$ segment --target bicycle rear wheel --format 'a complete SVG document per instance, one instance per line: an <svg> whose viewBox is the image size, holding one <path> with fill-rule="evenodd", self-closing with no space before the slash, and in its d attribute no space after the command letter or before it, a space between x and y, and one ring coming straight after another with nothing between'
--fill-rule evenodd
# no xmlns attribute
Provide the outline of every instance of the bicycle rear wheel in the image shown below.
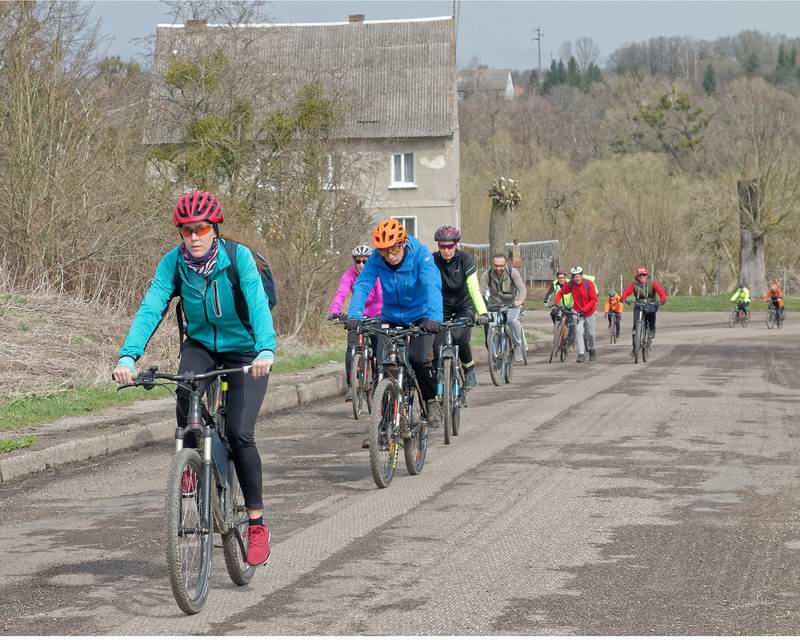
<svg viewBox="0 0 800 640"><path fill-rule="evenodd" d="M453 385L453 381L452 360L449 358L445 358L443 364L442 410L443 418L444 444L450 445L452 433Z"/></svg>
<svg viewBox="0 0 800 640"><path fill-rule="evenodd" d="M776 324L775 326L779 329L781 329L783 325L784 319L784 313L786 313L782 310L777 313L776 318Z"/></svg>
<svg viewBox="0 0 800 640"><path fill-rule="evenodd" d="M554 326L554 333L552 345L548 362L552 363L555 356L559 351L561 346L562 340L564 333L564 329L563 324L564 323L560 322Z"/></svg>
<svg viewBox="0 0 800 640"><path fill-rule="evenodd" d="M370 466L374 482L380 488L387 488L393 479L398 459L399 447L397 428L397 418L399 414L399 391L395 382L389 378L384 378L377 385L374 396L376 410L371 416L369 435L369 450Z"/></svg>
<svg viewBox="0 0 800 640"><path fill-rule="evenodd" d="M489 349L489 369L491 380L496 387L502 385L503 372L502 349L501 351L502 335L501 329L495 326L490 328L489 339L488 343Z"/></svg>
<svg viewBox="0 0 800 640"><path fill-rule="evenodd" d="M372 395L374 386L373 381L374 370L373 367L373 362L372 358L366 358L364 369L364 382L363 380L365 394L364 395L368 413L371 415L372 411L373 398Z"/></svg>
<svg viewBox="0 0 800 640"><path fill-rule="evenodd" d="M361 417L363 408L365 402L363 385L364 381L364 371L363 371L365 360L362 353L356 352L353 356L351 364L350 377L350 387L352 394L352 410L354 419L357 420Z"/></svg>
<svg viewBox="0 0 800 640"><path fill-rule="evenodd" d="M222 535L225 563L229 576L234 583L240 586L248 584L253 578L256 568L246 563L247 543L247 533L249 518L233 461L229 458L228 465L228 483L224 508L224 521L227 529Z"/></svg>
<svg viewBox="0 0 800 640"><path fill-rule="evenodd" d="M168 570L173 594L178 605L185 613L192 615L201 611L208 596L212 562L213 539L210 528L212 515L203 513L204 478L202 461L196 449L186 448L178 452L171 464L166 487L166 553ZM204 519L209 525L209 530L202 531Z"/></svg>
<svg viewBox="0 0 800 640"><path fill-rule="evenodd" d="M747 327L749 325L750 321L751 318L749 309L745 312L744 312L741 318L741 322L743 327Z"/></svg>
<svg viewBox="0 0 800 640"><path fill-rule="evenodd" d="M424 466L426 458L428 445L428 429L427 425L423 424L421 407L422 399L416 389L414 389L409 407L409 420L412 431L411 437L405 440L403 444L405 465L410 475L418 475L422 470Z"/></svg>
<svg viewBox="0 0 800 640"><path fill-rule="evenodd" d="M609 325L610 343L615 345L616 341L616 319L612 315L611 321Z"/></svg>

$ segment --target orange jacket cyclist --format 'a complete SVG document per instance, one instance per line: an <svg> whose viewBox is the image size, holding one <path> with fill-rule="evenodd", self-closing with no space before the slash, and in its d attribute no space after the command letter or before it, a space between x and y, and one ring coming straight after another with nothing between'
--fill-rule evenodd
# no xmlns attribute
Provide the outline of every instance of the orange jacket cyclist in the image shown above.
<svg viewBox="0 0 800 640"><path fill-rule="evenodd" d="M172 220L183 240L161 259L119 354L113 377L119 384L130 384L137 375L135 361L142 356L149 340L157 328L179 283L181 300L186 323L186 338L181 346L179 372L208 372L217 366L237 368L252 364L251 375L229 375L227 415L227 434L249 518L247 562L252 565L264 565L269 558L269 530L264 521L262 494L262 463L254 438L255 422L265 394L275 351L275 334L267 299L255 261L249 249L241 244L236 247L236 268L239 275L238 293L246 304L248 319L240 318L236 310L236 295L228 275L231 264L217 225L223 222L223 210L215 196L207 192L190 192L181 196L173 212ZM189 399L188 393L178 387L177 421L185 428ZM186 436L186 446L196 446L194 433Z"/></svg>
<svg viewBox="0 0 800 640"><path fill-rule="evenodd" d="M658 297L658 304L663 305L667 299L666 293L661 285L654 280L649 279L649 272L647 268L641 266L637 271L634 281L630 282L620 296L623 302L633 294L636 300L654 304ZM658 306L653 311L645 312L645 320L648 324L651 340L656 336L656 313ZM631 357L635 356L635 330L641 310L637 305L634 309L632 335L632 346Z"/></svg>
<svg viewBox="0 0 800 640"><path fill-rule="evenodd" d="M772 305L776 307L778 313L782 315L784 311L784 302L781 288L778 281L775 280L770 283L769 291L764 295L763 300L770 301Z"/></svg>
<svg viewBox="0 0 800 640"><path fill-rule="evenodd" d="M356 328L359 321L363 319L366 300L376 280L380 280L383 296L381 319L386 322L402 325L417 325L426 333L411 338L408 350L408 356L418 381L422 395L428 406L428 416L433 428L441 425L441 408L436 399L436 375L432 365L434 337L439 331L443 317L443 305L441 277L429 250L414 237L408 236L402 224L393 218L381 220L373 232L372 243L377 250L371 255L354 286L348 314L348 328ZM383 341L379 339L379 351L383 351ZM378 353L378 361L383 360Z"/></svg>
<svg viewBox="0 0 800 640"><path fill-rule="evenodd" d="M620 297L614 289L610 289L604 305L604 311L605 315L608 320L608 326L611 326L612 316L616 322L616 338L620 338L621 323L624 306Z"/></svg>

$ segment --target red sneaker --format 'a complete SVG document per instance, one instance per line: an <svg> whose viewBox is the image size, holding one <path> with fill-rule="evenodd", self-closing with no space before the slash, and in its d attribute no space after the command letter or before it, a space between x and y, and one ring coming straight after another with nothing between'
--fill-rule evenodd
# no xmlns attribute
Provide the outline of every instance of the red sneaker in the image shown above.
<svg viewBox="0 0 800 640"><path fill-rule="evenodd" d="M250 525L247 532L248 540L247 558L246 559L247 563L252 566L261 566L266 565L270 557L270 544L271 534L267 525Z"/></svg>
<svg viewBox="0 0 800 640"><path fill-rule="evenodd" d="M191 469L188 468L183 471L181 482L181 491L183 495L189 495L195 492L197 485L197 478Z"/></svg>

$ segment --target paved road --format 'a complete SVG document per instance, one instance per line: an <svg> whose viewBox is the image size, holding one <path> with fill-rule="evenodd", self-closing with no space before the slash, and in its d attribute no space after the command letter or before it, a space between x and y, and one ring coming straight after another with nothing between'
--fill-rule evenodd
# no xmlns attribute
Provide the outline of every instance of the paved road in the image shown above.
<svg viewBox="0 0 800 640"><path fill-rule="evenodd" d="M363 428L339 401L323 403L272 418L258 427L273 536L273 560L246 589L232 586L218 554L211 597L204 613L186 618L173 603L163 557L162 492L170 448L155 447L53 471L0 488L0 631L4 634L420 634L793 634L800 625L800 532L798 478L798 326L789 322L781 332L765 330L760 318L747 330L716 326L681 326L693 318L682 314L663 314L652 362L634 367L624 344L602 348L597 363L545 365L541 355L508 386L494 389L485 373L464 418L464 432L448 447L437 432L423 474L413 478L401 471L389 490L376 490L370 477L366 452L359 448Z"/></svg>

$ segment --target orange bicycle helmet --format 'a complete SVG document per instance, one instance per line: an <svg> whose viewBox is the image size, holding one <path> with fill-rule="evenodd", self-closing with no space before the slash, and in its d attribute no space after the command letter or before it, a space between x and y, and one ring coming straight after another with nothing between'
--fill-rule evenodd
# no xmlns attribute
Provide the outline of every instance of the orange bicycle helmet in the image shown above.
<svg viewBox="0 0 800 640"><path fill-rule="evenodd" d="M407 234L402 224L397 220L393 218L388 218L379 222L372 234L372 243L375 248L380 249L386 249L406 240Z"/></svg>

